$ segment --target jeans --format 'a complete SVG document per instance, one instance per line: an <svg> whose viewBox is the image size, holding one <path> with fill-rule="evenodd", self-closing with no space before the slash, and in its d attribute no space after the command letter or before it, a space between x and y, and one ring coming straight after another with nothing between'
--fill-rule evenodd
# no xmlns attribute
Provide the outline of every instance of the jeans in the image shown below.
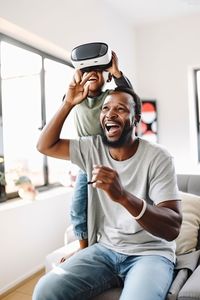
<svg viewBox="0 0 200 300"><path fill-rule="evenodd" d="M75 189L72 201L70 214L71 218L71 223L72 223L75 236L80 240L85 239L87 239L88 236L87 231L87 177L86 173L81 170L80 169L76 182Z"/></svg>
<svg viewBox="0 0 200 300"><path fill-rule="evenodd" d="M95 244L80 251L66 261L55 268L40 279L35 288L32 300L84 300L89 299L113 287L123 287L120 300L164 300L171 284L173 277L174 264L166 258L158 255L128 256L106 248L99 244Z"/></svg>

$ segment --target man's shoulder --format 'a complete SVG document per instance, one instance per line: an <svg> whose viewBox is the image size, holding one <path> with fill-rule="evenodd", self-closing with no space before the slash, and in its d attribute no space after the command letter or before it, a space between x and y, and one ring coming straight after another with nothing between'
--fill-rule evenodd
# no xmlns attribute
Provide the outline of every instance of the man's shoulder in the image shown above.
<svg viewBox="0 0 200 300"><path fill-rule="evenodd" d="M172 156L171 154L165 146L158 143L152 142L141 138L141 141L144 148L146 148L147 151L154 153L155 156L159 154L159 152L162 156L163 154L170 157Z"/></svg>
<svg viewBox="0 0 200 300"><path fill-rule="evenodd" d="M102 137L99 135L95 135L91 136L83 136L78 138L78 140L73 140L72 143L73 147L75 147L81 149L82 152L86 154L86 153L90 153L95 152L102 153L103 145Z"/></svg>
<svg viewBox="0 0 200 300"><path fill-rule="evenodd" d="M96 151L100 152L102 148L102 143L103 145L102 139L100 135L96 135L92 136L82 136L75 139L71 139L70 142L70 146L71 152L72 154L76 153L77 149L81 150L85 154L90 152Z"/></svg>

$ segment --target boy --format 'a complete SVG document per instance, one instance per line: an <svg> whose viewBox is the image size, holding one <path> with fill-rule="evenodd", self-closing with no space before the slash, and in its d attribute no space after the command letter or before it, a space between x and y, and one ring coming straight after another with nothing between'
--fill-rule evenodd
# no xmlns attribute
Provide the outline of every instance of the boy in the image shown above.
<svg viewBox="0 0 200 300"><path fill-rule="evenodd" d="M97 69L90 72L92 74L87 82L89 86L87 95L86 100L82 102L74 108L75 110L74 114L75 116L75 125L79 136L89 136L94 135L101 134L101 129L99 121L99 117L102 105L105 99L108 94L109 90L103 91L104 84L111 81L113 77L117 86L132 88L130 81L125 77L119 69L118 64L118 59L116 53L112 51L112 65L107 70L103 71L97 67ZM80 169L76 182L75 189L70 212L71 220L73 227L74 233L76 237L79 241L80 249L86 248L88 246L87 223L87 183L90 178L88 179L86 174ZM78 73L82 75L83 79L89 72L84 72L78 69L75 73L75 78L78 77ZM61 262L62 262L66 259L62 257Z"/></svg>

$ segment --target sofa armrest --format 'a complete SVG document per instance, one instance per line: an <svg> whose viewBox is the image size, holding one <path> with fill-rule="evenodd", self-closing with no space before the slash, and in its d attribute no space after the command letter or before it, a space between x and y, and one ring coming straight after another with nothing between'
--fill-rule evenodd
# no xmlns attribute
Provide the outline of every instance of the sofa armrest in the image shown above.
<svg viewBox="0 0 200 300"><path fill-rule="evenodd" d="M171 286L168 292L168 294L166 298L166 300L176 300L179 292L185 283L189 275L189 270L187 269L183 269L179 270L173 281Z"/></svg>
<svg viewBox="0 0 200 300"><path fill-rule="evenodd" d="M46 256L45 261L45 272L49 272L50 271L55 267L60 264L60 262L61 258L65 256L69 257L73 254L79 249L79 241L77 240L75 241L70 243L54 251L48 255Z"/></svg>
<svg viewBox="0 0 200 300"><path fill-rule="evenodd" d="M192 274L186 282L182 289L181 290L178 295L178 300L186 300L184 299L191 300L195 300L200 299L200 264L195 271Z"/></svg>
<svg viewBox="0 0 200 300"><path fill-rule="evenodd" d="M176 275L169 290L167 297L167 300L176 300L179 293L182 288L192 273L196 269L200 255L200 250L193 252L177 256L177 260L175 269L176 273Z"/></svg>

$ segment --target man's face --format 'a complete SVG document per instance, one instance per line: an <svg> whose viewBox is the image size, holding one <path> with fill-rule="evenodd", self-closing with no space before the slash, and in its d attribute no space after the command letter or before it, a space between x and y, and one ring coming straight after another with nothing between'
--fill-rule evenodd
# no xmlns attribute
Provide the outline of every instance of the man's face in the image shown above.
<svg viewBox="0 0 200 300"><path fill-rule="evenodd" d="M104 143L112 147L119 147L130 141L132 136L133 126L135 113L134 108L132 96L127 93L123 92L116 92L107 96L102 107L100 118L100 122L103 132L103 139Z"/></svg>
<svg viewBox="0 0 200 300"><path fill-rule="evenodd" d="M87 83L88 85L89 83L89 93L88 95L92 97L92 96L96 96L102 92L102 88L105 82L105 79L102 71L92 71L91 75ZM83 75L83 79L88 73L88 72L84 72Z"/></svg>

